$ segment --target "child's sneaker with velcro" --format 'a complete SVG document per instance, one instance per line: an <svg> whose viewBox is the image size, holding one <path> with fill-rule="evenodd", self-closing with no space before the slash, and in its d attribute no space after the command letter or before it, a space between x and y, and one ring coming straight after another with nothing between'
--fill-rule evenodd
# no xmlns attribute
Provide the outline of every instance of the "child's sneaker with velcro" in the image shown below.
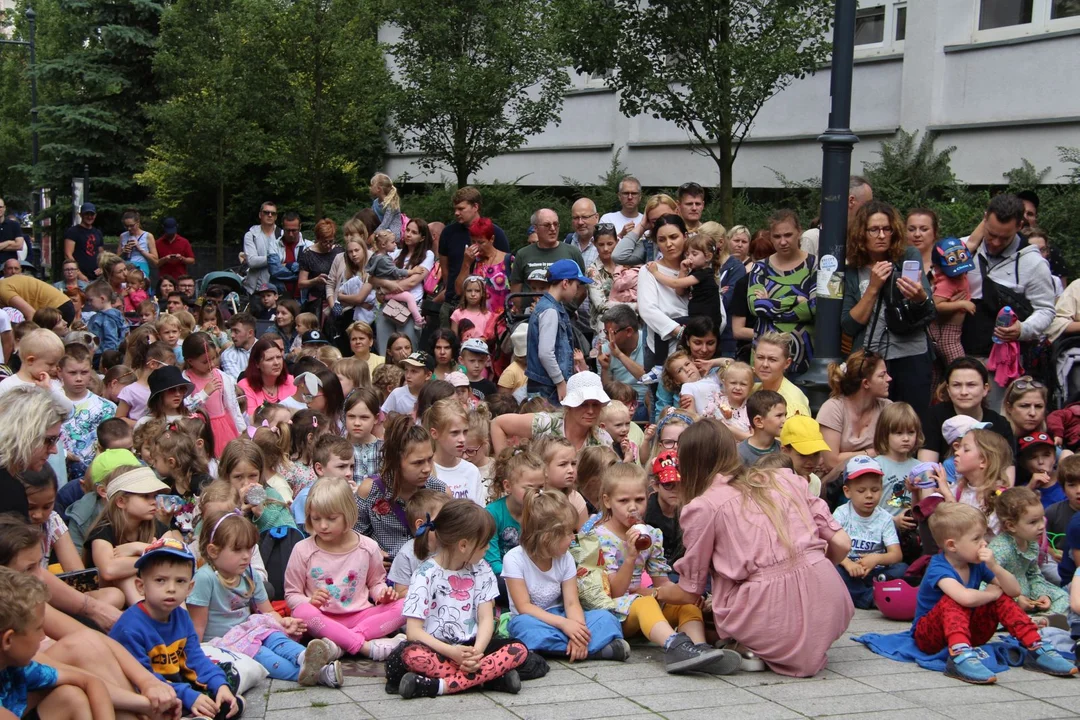
<svg viewBox="0 0 1080 720"><path fill-rule="evenodd" d="M1044 641L1027 650L1024 661L1025 668L1057 677L1071 677L1077 675L1078 670L1074 663L1061 656L1048 642Z"/></svg>
<svg viewBox="0 0 1080 720"><path fill-rule="evenodd" d="M973 684L991 684L996 682L996 675L984 665L979 656L978 652L967 645L957 645L950 649L945 670L945 675Z"/></svg>

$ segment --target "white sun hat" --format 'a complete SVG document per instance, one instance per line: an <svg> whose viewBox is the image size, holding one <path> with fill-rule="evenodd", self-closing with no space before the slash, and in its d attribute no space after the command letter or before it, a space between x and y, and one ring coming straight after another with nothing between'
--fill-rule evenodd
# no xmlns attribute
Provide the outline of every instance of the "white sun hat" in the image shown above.
<svg viewBox="0 0 1080 720"><path fill-rule="evenodd" d="M572 375L567 382L567 392L560 404L565 407L577 407L590 400L594 400L603 403L609 403L610 399L603 388L600 376L593 372L585 371Z"/></svg>

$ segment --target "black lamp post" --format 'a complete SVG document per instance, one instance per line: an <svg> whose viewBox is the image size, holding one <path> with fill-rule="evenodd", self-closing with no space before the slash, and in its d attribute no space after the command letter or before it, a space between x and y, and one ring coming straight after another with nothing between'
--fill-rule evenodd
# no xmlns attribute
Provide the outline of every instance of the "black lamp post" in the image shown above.
<svg viewBox="0 0 1080 720"><path fill-rule="evenodd" d="M28 23L29 41L1 39L0 44L4 44L29 47L29 70L31 85L31 105L30 109L32 137L32 167L37 167L39 146L36 70L36 46L35 42L36 26L36 13L31 7L24 12ZM33 211L32 224L34 231L34 245L40 253L41 234L38 216L41 210L41 195L36 189L33 193Z"/></svg>
<svg viewBox="0 0 1080 720"><path fill-rule="evenodd" d="M840 322L843 300L843 276L846 254L847 208L849 178L852 148L859 138L850 130L850 121L855 25L857 0L836 0L831 75L831 107L828 129L819 138L823 148L822 200L822 226L819 239L818 286L815 326L814 356L808 372L795 381L806 393L815 412L828 397L827 369L828 363L840 361Z"/></svg>

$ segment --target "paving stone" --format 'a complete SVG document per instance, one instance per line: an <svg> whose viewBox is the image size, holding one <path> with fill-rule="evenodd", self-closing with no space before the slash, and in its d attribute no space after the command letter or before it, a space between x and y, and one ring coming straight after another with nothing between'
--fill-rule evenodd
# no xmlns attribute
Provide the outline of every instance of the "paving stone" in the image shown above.
<svg viewBox="0 0 1080 720"><path fill-rule="evenodd" d="M956 679L955 686L945 688L907 691L893 693L917 704L944 712L951 707L960 706L967 708L974 704L999 703L1027 700L1027 696L1021 694L1000 686L978 686L965 684ZM978 717L969 713L968 718Z"/></svg>
<svg viewBox="0 0 1080 720"><path fill-rule="evenodd" d="M672 711L702 708L714 708L736 705L762 703L761 698L745 690L735 688L721 689L711 687L706 691L684 692L665 692L656 694L632 694L628 696L635 702L650 710L667 715ZM651 686L646 689L651 693L661 689L667 691L667 687Z"/></svg>
<svg viewBox="0 0 1080 720"><path fill-rule="evenodd" d="M1080 695L1071 697L1049 698L1046 702L1055 706L1072 712L1073 716L1080 715Z"/></svg>
<svg viewBox="0 0 1080 720"><path fill-rule="evenodd" d="M824 716L832 720L948 720L948 716L926 708L909 708L904 710L884 711L865 713L832 715Z"/></svg>
<svg viewBox="0 0 1080 720"><path fill-rule="evenodd" d="M828 667L832 672L845 677L862 680L867 677L878 677L895 674L922 673L927 672L914 663L904 663L874 655L867 658L842 662L829 661Z"/></svg>
<svg viewBox="0 0 1080 720"><path fill-rule="evenodd" d="M960 707L943 708L939 711L956 720L971 720L971 718L992 717L1007 718L1011 720L1041 720L1053 718L1075 717L1075 713L1049 703L1035 700L1023 700L1025 701L987 704L977 704Z"/></svg>
<svg viewBox="0 0 1080 720"><path fill-rule="evenodd" d="M769 703L756 703L756 704L714 708L703 708L666 712L662 716L668 720L788 720L805 717L780 705Z"/></svg>
<svg viewBox="0 0 1080 720"><path fill-rule="evenodd" d="M525 705L546 704L574 701L579 702L589 702L597 699L614 698L618 696L616 692L602 685L590 681L586 681L579 685L545 687L537 683L525 683L518 694L514 695L506 694L498 694L499 704L509 708Z"/></svg>
<svg viewBox="0 0 1080 720"><path fill-rule="evenodd" d="M748 687L770 685L776 685L797 684L811 682L816 682L845 678L827 668L811 678L799 678L776 674L769 670L763 672L737 673L722 677L725 682L738 687Z"/></svg>
<svg viewBox="0 0 1080 720"><path fill-rule="evenodd" d="M588 666L575 667L574 672L582 677L603 683L625 680L633 680L644 681L648 678L669 677L661 663L651 664L640 664L610 663L603 664L592 664ZM538 682L547 683L547 676Z"/></svg>
<svg viewBox="0 0 1080 720"><path fill-rule="evenodd" d="M783 703L789 701L822 698L839 697L862 694L877 693L874 688L856 681L844 678L840 679L788 684L772 685L746 688L751 692L767 700Z"/></svg>
<svg viewBox="0 0 1080 720"><path fill-rule="evenodd" d="M918 672L895 674L884 674L875 676L858 678L859 682L879 690L889 692L912 691L945 688L954 688L962 686L960 681L947 677L943 673L929 671L918 668Z"/></svg>
<svg viewBox="0 0 1080 720"><path fill-rule="evenodd" d="M1073 697L1080 696L1080 681L1074 680L1066 680L1045 676L1039 676L1045 679L1026 680L1007 685L1008 689L1015 691L1036 699L1043 699Z"/></svg>
<svg viewBox="0 0 1080 720"><path fill-rule="evenodd" d="M265 716L266 720L326 720L333 718L341 719L342 715L342 706L325 706L296 708L284 710L269 711ZM348 709L349 715L349 720L370 720L371 716L356 706ZM245 711L245 718L248 716Z"/></svg>
<svg viewBox="0 0 1080 720"><path fill-rule="evenodd" d="M420 698L408 700L384 694L385 700L361 702L356 705L378 719L437 715L441 718L460 717L492 717L501 710L497 704L482 693L472 692L434 698Z"/></svg>
<svg viewBox="0 0 1080 720"><path fill-rule="evenodd" d="M879 711L897 711L917 707L916 704L894 695L876 692L871 692L866 694L844 695L799 699L790 699L779 701L782 705L801 714L814 717L838 714L867 713L875 713Z"/></svg>
<svg viewBox="0 0 1080 720"><path fill-rule="evenodd" d="M685 691L710 692L716 689L731 687L718 677L705 674L689 674L683 675L669 676L657 681L651 678L645 680L641 679L609 681L601 683L606 687L623 696L652 693L661 688L666 693L676 693Z"/></svg>
<svg viewBox="0 0 1080 720"><path fill-rule="evenodd" d="M325 687L310 687L294 691L278 692L271 693L267 706L268 711L312 706L313 703L328 705L337 705L352 702L352 699L341 690Z"/></svg>
<svg viewBox="0 0 1080 720"><path fill-rule="evenodd" d="M524 720L588 720L594 718L617 718L621 720L633 718L659 718L659 715L645 710L638 705L624 698L610 698L589 702L567 703L554 703L513 707L513 713Z"/></svg>

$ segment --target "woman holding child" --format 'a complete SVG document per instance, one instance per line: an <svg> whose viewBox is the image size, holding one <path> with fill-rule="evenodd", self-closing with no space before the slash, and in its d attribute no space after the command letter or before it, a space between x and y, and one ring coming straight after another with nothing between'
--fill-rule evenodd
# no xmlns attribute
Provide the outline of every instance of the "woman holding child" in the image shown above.
<svg viewBox="0 0 1080 720"><path fill-rule="evenodd" d="M698 602L711 578L716 631L758 655L776 673L799 677L813 676L825 667L828 647L845 632L854 613L852 601L834 566L850 552L850 539L831 516L823 499L808 497L807 482L788 470L749 470L741 464L732 434L720 421L706 418L695 423L682 434L679 441L680 497L683 507L680 518L685 555L675 564L680 583L660 588L657 594L662 603Z"/></svg>

